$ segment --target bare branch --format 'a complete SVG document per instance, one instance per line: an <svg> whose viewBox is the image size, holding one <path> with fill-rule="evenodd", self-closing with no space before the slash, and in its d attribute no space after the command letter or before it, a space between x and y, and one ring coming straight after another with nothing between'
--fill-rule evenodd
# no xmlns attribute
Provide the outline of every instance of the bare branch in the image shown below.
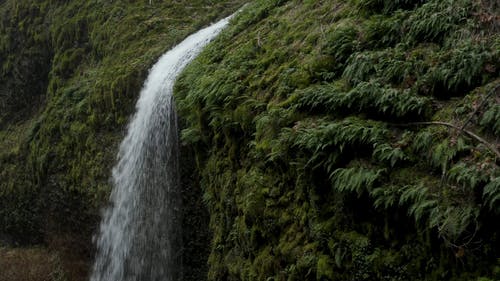
<svg viewBox="0 0 500 281"><path fill-rule="evenodd" d="M481 103L470 116L466 122L465 122L461 128L461 131L463 131L480 109L485 105L487 101L493 94L494 92L495 94L500 87L500 84L498 84L491 90L483 100Z"/></svg>
<svg viewBox="0 0 500 281"><path fill-rule="evenodd" d="M466 130L460 127L450 123L438 121L432 121L428 122L415 122L403 124L392 124L390 125L399 126L408 126L429 125L437 125L446 126L457 130L461 133L464 133L475 139L486 146L487 148L495 154L497 159L500 159L500 152L494 145L487 141L483 138L468 130Z"/></svg>

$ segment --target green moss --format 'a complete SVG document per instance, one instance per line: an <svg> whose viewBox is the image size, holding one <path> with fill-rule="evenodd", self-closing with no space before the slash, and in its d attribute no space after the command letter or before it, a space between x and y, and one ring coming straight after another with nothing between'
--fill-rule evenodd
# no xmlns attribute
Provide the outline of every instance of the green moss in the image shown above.
<svg viewBox="0 0 500 281"><path fill-rule="evenodd" d="M208 280L493 280L498 277L499 172L494 155L480 143L459 131L421 121L443 121L461 126L475 113L466 127L496 145L498 130L498 101L493 97L478 109L486 90L496 86L499 73L499 38L488 20L493 8L473 0L430 0L268 1L260 0L250 3L231 24L186 70L176 85L177 104L183 120L182 142L196 150L196 169L200 175L204 201L209 211L213 237L210 249ZM6 1L0 3L0 143L4 149L0 153L0 223L5 230L29 241L47 239L55 232L82 232L87 238L98 216L96 210L109 193L108 178L117 145L150 65L160 54L203 25L230 13L244 1L221 1L208 5L203 1L101 3L97 1Z"/></svg>
<svg viewBox="0 0 500 281"><path fill-rule="evenodd" d="M9 1L2 1L0 8L0 86L0 163L2 167L0 175L0 233L12 233L22 242L47 242L64 233L81 235L83 240L90 237L99 217L99 210L109 194L109 178L118 145L149 67L165 51L199 28L236 10L244 1L220 1L210 6L203 1L160 2L130 1L115 3L102 3L98 1Z"/></svg>
<svg viewBox="0 0 500 281"><path fill-rule="evenodd" d="M496 38L476 15L486 7L467 1L303 1L255 2L235 20L234 26L229 28L188 67L178 82L176 94L182 118L185 118L184 139L196 148L214 235L211 255L209 280L471 280L493 275L498 251L488 250L498 246L497 226L489 226L497 217L498 198L496 190L498 171L493 154L474 139L444 126L417 123L424 121L441 121L461 125L468 119L484 87L494 85L498 76ZM491 100L467 126L471 131L492 133L496 101ZM476 251L473 244L488 240L483 250ZM473 40L462 40L470 34Z"/></svg>
<svg viewBox="0 0 500 281"><path fill-rule="evenodd" d="M324 255L319 257L317 264L316 272L316 279L319 280L325 280L325 279L329 280L333 280L335 275L333 268L333 263L329 256Z"/></svg>

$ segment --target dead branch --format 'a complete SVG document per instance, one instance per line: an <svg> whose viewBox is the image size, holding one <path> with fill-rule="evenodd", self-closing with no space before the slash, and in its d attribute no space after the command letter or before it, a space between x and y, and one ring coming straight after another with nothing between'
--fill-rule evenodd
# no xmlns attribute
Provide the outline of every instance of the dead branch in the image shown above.
<svg viewBox="0 0 500 281"><path fill-rule="evenodd" d="M473 113L472 113L468 119L463 125L461 128L461 131L463 131L473 118L478 112L486 103L489 98L493 95L494 92L495 94L500 87L500 84L498 84L489 92L483 100L480 105L479 104Z"/></svg>
<svg viewBox="0 0 500 281"><path fill-rule="evenodd" d="M447 122L435 121L430 121L428 122L415 122L403 124L393 124L391 125L398 126L408 126L429 125L437 125L446 126L454 129L460 132L460 133L464 133L475 139L486 146L487 148L495 154L497 159L500 159L500 151L492 144L483 138L468 130L466 130L460 127L453 124Z"/></svg>

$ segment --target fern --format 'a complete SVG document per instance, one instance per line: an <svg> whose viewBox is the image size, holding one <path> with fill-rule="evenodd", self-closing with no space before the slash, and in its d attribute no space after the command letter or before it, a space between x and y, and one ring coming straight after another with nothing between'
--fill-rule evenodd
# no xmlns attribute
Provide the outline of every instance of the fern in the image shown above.
<svg viewBox="0 0 500 281"><path fill-rule="evenodd" d="M486 185L483 190L483 197L484 203L488 208L496 213L500 213L500 177L497 177L493 179L487 184Z"/></svg>
<svg viewBox="0 0 500 281"><path fill-rule="evenodd" d="M388 130L379 122L365 120L353 117L350 117L338 122L325 120L310 121L303 125L299 123L296 129L285 129L281 135L281 139L292 143L293 147L310 151L315 152L321 151L330 148L336 148L342 151L347 147L365 145L372 146L376 143L382 142Z"/></svg>
<svg viewBox="0 0 500 281"><path fill-rule="evenodd" d="M363 39L362 44L366 49L373 48L377 48L393 46L399 42L402 38L402 28L404 20L408 15L404 12L395 12L392 16L388 17L380 15L373 16L368 20L364 22L363 27L364 38Z"/></svg>
<svg viewBox="0 0 500 281"><path fill-rule="evenodd" d="M394 148L390 145L386 143L382 144L377 144L373 152L373 158L381 162L389 163L392 168L399 162L400 162L404 161L409 159L408 158L401 148Z"/></svg>
<svg viewBox="0 0 500 281"><path fill-rule="evenodd" d="M356 2L356 6L361 9L369 13L382 13L387 14L391 12L395 11L399 9L412 9L419 5L426 2L426 0L360 0Z"/></svg>
<svg viewBox="0 0 500 281"><path fill-rule="evenodd" d="M447 175L448 180L461 186L469 190L473 190L477 187L482 185L487 182L488 178L485 172L481 170L474 166L469 166L464 163L460 163L451 167Z"/></svg>
<svg viewBox="0 0 500 281"><path fill-rule="evenodd" d="M470 150L471 146L467 145L464 139L459 137L456 142L456 144L452 144L448 138L444 140L433 148L431 158L430 156L431 164L435 167L440 167L444 172L449 166L451 161L457 157L460 153Z"/></svg>
<svg viewBox="0 0 500 281"><path fill-rule="evenodd" d="M412 94L408 91L403 91L395 89L384 87L380 84L375 82L362 82L348 92L343 92L343 86L338 84L330 84L312 87L302 91L297 92L294 96L293 107L300 110L306 110L319 112L324 111L332 114L346 112L375 112L381 115L385 115L397 117L404 117L412 115L426 115L429 107L430 99L425 97L420 97Z"/></svg>
<svg viewBox="0 0 500 281"><path fill-rule="evenodd" d="M426 98L413 95L408 91L401 91L393 89L387 88L383 88L378 94L375 89L374 93L374 106L379 112L384 113L388 113L393 116L399 117L403 117L411 115L425 115L427 109L430 103L430 100Z"/></svg>
<svg viewBox="0 0 500 281"><path fill-rule="evenodd" d="M337 96L342 94L345 90L345 86L340 83L333 83L331 84L319 85L310 87L306 89L298 91L288 99L287 105L296 110L306 111L323 112L332 112L338 109L344 105L336 104Z"/></svg>
<svg viewBox="0 0 500 281"><path fill-rule="evenodd" d="M321 53L329 57L330 59L329 68L325 70L332 73L327 73L323 73L323 76L327 75L331 78L338 77L342 72L348 59L353 53L359 49L359 43L357 39L358 35L358 30L354 23L349 22L345 24L339 24L331 33L327 34L325 42L321 47Z"/></svg>
<svg viewBox="0 0 500 281"><path fill-rule="evenodd" d="M467 40L462 42L459 46L454 46L449 50L444 50L434 55L435 63L422 77L418 82L416 86L420 92L434 95L438 97L447 97L460 94L474 87L480 83L484 67L488 63L499 59L493 50L485 48L484 44ZM445 92L449 92L446 96Z"/></svg>
<svg viewBox="0 0 500 281"><path fill-rule="evenodd" d="M356 53L351 56L348 61L345 69L342 75L342 77L348 81L350 85L355 85L359 83L364 81L368 81L370 77L376 73L376 67L375 67L378 62L378 58L372 54L362 52L364 53Z"/></svg>
<svg viewBox="0 0 500 281"><path fill-rule="evenodd" d="M465 236L467 228L474 222L476 221L479 215L479 209L474 206L469 204L469 205L452 206L444 207L440 207L433 209L430 215L429 224L430 227L436 227L439 232L439 235L452 243L459 243L461 238Z"/></svg>
<svg viewBox="0 0 500 281"><path fill-rule="evenodd" d="M385 186L375 188L370 192L370 196L374 199L374 208L385 210L394 207L398 206L401 191L400 188L394 185L388 185L390 186L385 185Z"/></svg>
<svg viewBox="0 0 500 281"><path fill-rule="evenodd" d="M383 50L357 53L351 56L343 73L343 77L350 85L354 86L364 82L375 80L383 84L391 84L397 86L410 87L418 93L426 95L433 95L437 97L447 97L459 95L476 86L485 78L494 77L493 73L484 77L484 67L489 64L494 65L498 58L498 52L483 43L470 40L464 40L457 46L446 48L439 52L433 51L431 47L422 47L412 50L405 50L405 46L401 45Z"/></svg>
<svg viewBox="0 0 500 281"><path fill-rule="evenodd" d="M202 139L202 133L200 129L198 128L190 127L192 128L183 129L181 132L181 140L183 144L187 144L192 145L197 143L201 141Z"/></svg>
<svg viewBox="0 0 500 281"><path fill-rule="evenodd" d="M375 170L359 167L355 167L351 168L343 168L337 169L332 173L330 175L330 179L332 183L333 188L337 191L342 193L347 192L354 192L361 196L365 192L370 192L385 172L385 169L381 169Z"/></svg>
<svg viewBox="0 0 500 281"><path fill-rule="evenodd" d="M426 3L414 11L406 23L405 26L408 31L406 40L410 42L440 42L443 38L444 35L448 34L453 30L457 28L458 24L464 21L469 16L472 11L473 5L473 1L469 0L431 0Z"/></svg>
<svg viewBox="0 0 500 281"><path fill-rule="evenodd" d="M500 105L496 104L496 105L491 106L483 115L480 122L480 125L486 128L495 134L496 136L500 136Z"/></svg>
<svg viewBox="0 0 500 281"><path fill-rule="evenodd" d="M419 132L414 136L414 140L411 144L411 149L413 153L413 154L422 156L423 155L427 155L431 152L431 148L435 139L436 135L428 129L426 129Z"/></svg>
<svg viewBox="0 0 500 281"><path fill-rule="evenodd" d="M432 197L430 192L428 188L423 186L423 184L419 184L415 185L410 185L403 187L401 195L399 201L399 206L408 206L408 214L414 217L416 221L419 221L438 205L438 200Z"/></svg>

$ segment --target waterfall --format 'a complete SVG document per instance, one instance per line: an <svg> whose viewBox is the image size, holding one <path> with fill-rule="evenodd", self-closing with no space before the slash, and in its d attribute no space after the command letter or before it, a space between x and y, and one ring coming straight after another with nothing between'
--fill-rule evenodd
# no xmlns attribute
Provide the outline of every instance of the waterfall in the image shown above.
<svg viewBox="0 0 500 281"><path fill-rule="evenodd" d="M172 95L175 79L183 69L228 23L229 17L188 37L182 42L162 56L152 68L140 94L136 107L136 112L128 127L128 132L119 149L118 162L112 171L113 188L110 198L110 207L104 212L97 240L97 254L90 281L175 281L182 280L182 241L180 209L181 203L179 187L178 156L179 156L177 119Z"/></svg>

